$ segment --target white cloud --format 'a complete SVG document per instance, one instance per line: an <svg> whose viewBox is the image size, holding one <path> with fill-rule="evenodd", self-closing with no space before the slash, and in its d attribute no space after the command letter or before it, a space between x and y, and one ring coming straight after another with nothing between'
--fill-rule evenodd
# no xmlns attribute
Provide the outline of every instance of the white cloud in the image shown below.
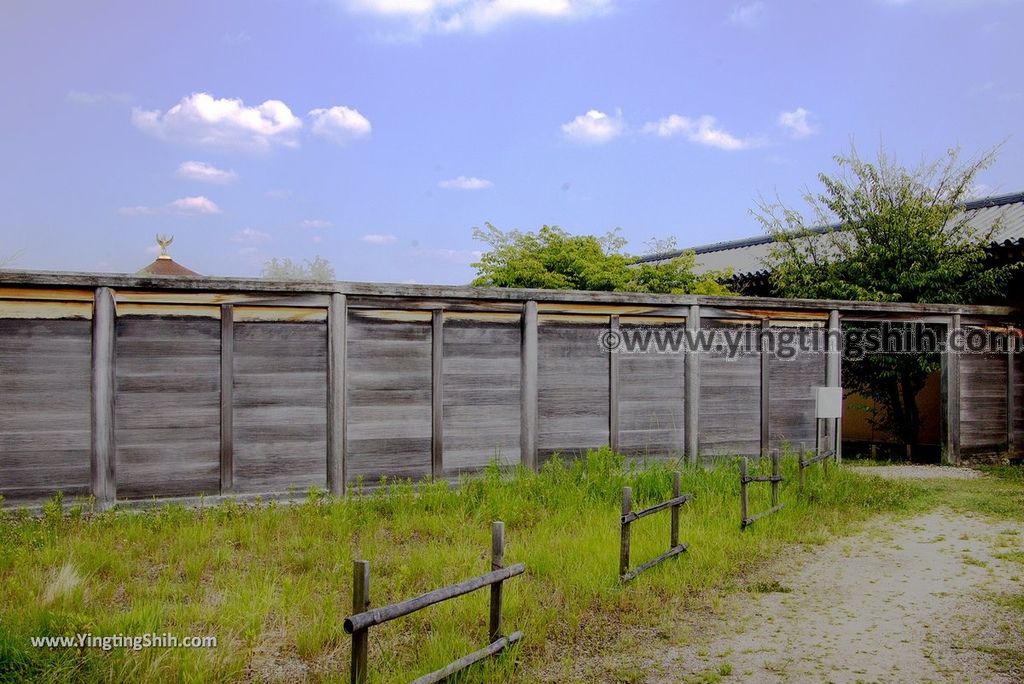
<svg viewBox="0 0 1024 684"><path fill-rule="evenodd" d="M225 184L233 182L238 178L238 174L231 170L224 170L203 162L195 161L185 161L180 164L177 171L177 176L183 179L214 184Z"/></svg>
<svg viewBox="0 0 1024 684"><path fill-rule="evenodd" d="M121 104L129 104L133 99L131 95L126 93L105 91L99 92L88 92L76 90L72 90L67 93L66 100L71 103L82 105L92 105L108 103Z"/></svg>
<svg viewBox="0 0 1024 684"><path fill-rule="evenodd" d="M740 139L719 126L714 116L706 115L694 119L674 114L655 122L646 123L643 128L643 132L666 138L681 135L687 138L691 142L730 151L741 150L752 146L756 143L750 139Z"/></svg>
<svg viewBox="0 0 1024 684"><path fill-rule="evenodd" d="M268 100L255 107L246 106L241 99L217 99L207 93L201 92L191 94L163 113L158 110L147 110L137 107L133 109L132 122L138 129L164 140L217 147L265 150L276 144L295 147L298 143L296 137L303 124L281 100Z"/></svg>
<svg viewBox="0 0 1024 684"><path fill-rule="evenodd" d="M301 224L303 228L318 229L326 229L331 227L334 225L331 221L320 219L304 219Z"/></svg>
<svg viewBox="0 0 1024 684"><path fill-rule="evenodd" d="M238 250L237 255L244 263L255 266L259 266L263 264L265 260L265 257L262 253L259 247L250 245L248 246L243 246Z"/></svg>
<svg viewBox="0 0 1024 684"><path fill-rule="evenodd" d="M172 211L185 214L217 214L221 213L221 209L212 201L204 196L191 196L175 200L168 204L168 208Z"/></svg>
<svg viewBox="0 0 1024 684"><path fill-rule="evenodd" d="M782 112L778 118L778 124L785 129L792 137L797 139L807 137L817 132L817 128L810 120L810 112L802 107L798 107L796 110L789 112Z"/></svg>
<svg viewBox="0 0 1024 684"><path fill-rule="evenodd" d="M358 138L369 135L372 129L370 122L357 110L343 106L335 106L328 109L321 108L310 111L309 115L312 120L312 132L316 135L326 138L338 144L344 144Z"/></svg>
<svg viewBox="0 0 1024 684"><path fill-rule="evenodd" d="M443 261L463 265L467 265L477 261L482 257L482 252L478 250L461 250L446 248L418 248L412 253L419 259L429 259Z"/></svg>
<svg viewBox="0 0 1024 684"><path fill-rule="evenodd" d="M543 21L579 19L607 13L614 8L616 0L345 0L351 10L375 14L390 19L404 21L414 33L486 32L502 24L517 20L534 20Z"/></svg>
<svg viewBox="0 0 1024 684"><path fill-rule="evenodd" d="M238 46L248 43L252 40L252 36L244 30L231 33L225 33L222 38L223 42L228 45Z"/></svg>
<svg viewBox="0 0 1024 684"><path fill-rule="evenodd" d="M971 185L966 194L968 199L978 199L991 196L996 194L996 189L987 183L976 182Z"/></svg>
<svg viewBox="0 0 1024 684"><path fill-rule="evenodd" d="M493 187L492 181L475 177L457 176L459 177L441 181L437 185L443 189L466 190L478 190L487 189Z"/></svg>
<svg viewBox="0 0 1024 684"><path fill-rule="evenodd" d="M372 244L379 245L388 245L396 243L398 241L398 237L390 234L368 234L361 237L362 241Z"/></svg>
<svg viewBox="0 0 1024 684"><path fill-rule="evenodd" d="M760 0L753 0L755 1L741 3L735 6L728 19L729 23L742 26L752 26L756 24L765 10L764 2Z"/></svg>
<svg viewBox="0 0 1024 684"><path fill-rule="evenodd" d="M117 210L120 215L127 216L134 216L153 215L159 212L158 208L143 206L125 206L127 207L122 207Z"/></svg>
<svg viewBox="0 0 1024 684"><path fill-rule="evenodd" d="M118 213L125 216L142 216L155 215L163 213L175 213L185 215L206 215L222 213L218 205L211 200L203 196L191 196L175 200L162 207L136 206L120 207Z"/></svg>
<svg viewBox="0 0 1024 684"><path fill-rule="evenodd" d="M586 114L578 116L571 121L561 126L562 131L568 139L581 144L603 144L621 135L624 129L624 124L621 117L621 113L617 113L614 117L597 110L589 110Z"/></svg>
<svg viewBox="0 0 1024 684"><path fill-rule="evenodd" d="M254 245L266 243L271 237L268 233L248 227L236 232L231 238L232 242Z"/></svg>

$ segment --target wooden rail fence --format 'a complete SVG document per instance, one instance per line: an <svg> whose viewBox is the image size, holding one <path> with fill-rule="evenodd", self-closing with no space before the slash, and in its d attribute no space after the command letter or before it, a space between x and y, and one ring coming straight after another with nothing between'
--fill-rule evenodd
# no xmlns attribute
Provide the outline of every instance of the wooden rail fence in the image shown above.
<svg viewBox="0 0 1024 684"><path fill-rule="evenodd" d="M779 495L779 487L782 481L780 455L778 450L773 450L771 454L772 474L768 476L748 476L748 457L742 457L740 464L740 483L741 529L745 529L756 521L772 513L776 512L782 508ZM772 507L754 515L749 515L749 499L748 484L756 482L771 482L771 488Z"/></svg>
<svg viewBox="0 0 1024 684"><path fill-rule="evenodd" d="M502 582L525 572L525 565L520 563L504 567L504 523L496 520L492 525L492 549L491 572L454 585L431 591L408 600L370 610L369 581L369 561L354 560L353 585L353 614L344 620L344 630L352 635L351 684L366 684L368 677L368 640L370 628L413 613L432 605L464 595L485 587L490 587L489 644L483 648L456 660L445 667L415 679L411 684L430 684L443 681L452 675L498 653L521 639L523 635L520 630L506 636L502 635Z"/></svg>
<svg viewBox="0 0 1024 684"><path fill-rule="evenodd" d="M802 447L798 453L799 473L799 491L803 492L805 481L805 470L816 463L822 463L824 475L828 476L828 461L836 457L836 451L830 448L820 449L816 455L808 459L805 459Z"/></svg>
<svg viewBox="0 0 1024 684"><path fill-rule="evenodd" d="M691 494L680 494L680 472L673 472L673 494L672 498L639 511L632 511L632 488L624 487L622 493L622 513L620 523L620 558L619 575L621 583L630 581L643 572L668 559L676 556L688 549L688 544L679 544L679 514L681 506L695 497ZM630 571L631 524L640 518L666 509L670 510L671 519L670 532L670 548L664 553Z"/></svg>

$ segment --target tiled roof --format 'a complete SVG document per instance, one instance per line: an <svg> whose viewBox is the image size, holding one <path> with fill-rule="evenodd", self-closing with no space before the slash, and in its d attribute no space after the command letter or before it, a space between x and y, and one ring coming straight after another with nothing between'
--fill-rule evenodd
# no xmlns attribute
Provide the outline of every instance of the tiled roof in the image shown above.
<svg viewBox="0 0 1024 684"><path fill-rule="evenodd" d="M694 251L697 256L697 272L731 268L736 275L755 273L766 268L764 260L768 255L774 239L769 234L737 240L713 243L667 253L648 255L641 258L641 262L657 262L672 258L685 251ZM987 230L1001 217L1001 224L993 237L993 243L1014 242L1024 237L1024 192L977 199L966 203L964 211L970 225L981 232ZM838 224L812 229L821 234L839 229Z"/></svg>
<svg viewBox="0 0 1024 684"><path fill-rule="evenodd" d="M162 255L151 263L137 272L138 275L179 276L198 276L201 275L179 264L169 257L170 256Z"/></svg>

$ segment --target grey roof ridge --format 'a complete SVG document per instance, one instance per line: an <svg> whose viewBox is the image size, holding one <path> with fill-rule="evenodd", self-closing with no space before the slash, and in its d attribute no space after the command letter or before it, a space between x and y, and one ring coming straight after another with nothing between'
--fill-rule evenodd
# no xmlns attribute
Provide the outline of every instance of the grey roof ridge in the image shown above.
<svg viewBox="0 0 1024 684"><path fill-rule="evenodd" d="M637 259L637 263L645 263L678 257L685 252L692 251L698 254L703 254L747 247L770 243L776 240L770 235L762 235L718 242L687 248L641 256ZM1024 202L1024 191L971 200L964 203L964 212ZM841 222L825 226L809 227L808 232L821 234L837 230L842 227Z"/></svg>

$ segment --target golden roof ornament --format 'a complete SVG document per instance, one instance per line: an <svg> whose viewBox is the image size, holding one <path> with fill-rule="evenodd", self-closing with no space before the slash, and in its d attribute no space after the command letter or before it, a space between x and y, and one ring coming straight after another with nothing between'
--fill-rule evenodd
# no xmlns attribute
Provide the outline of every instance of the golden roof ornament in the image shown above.
<svg viewBox="0 0 1024 684"><path fill-rule="evenodd" d="M168 260L172 258L167 254L167 249L173 241L173 236L171 236L156 234L156 241L160 249L160 253L158 259Z"/></svg>
<svg viewBox="0 0 1024 684"><path fill-rule="evenodd" d="M153 262L138 271L137 275L150 276L198 276L201 275L175 262L168 253L168 248L174 240L173 236L156 234L156 242L160 249L159 254Z"/></svg>

